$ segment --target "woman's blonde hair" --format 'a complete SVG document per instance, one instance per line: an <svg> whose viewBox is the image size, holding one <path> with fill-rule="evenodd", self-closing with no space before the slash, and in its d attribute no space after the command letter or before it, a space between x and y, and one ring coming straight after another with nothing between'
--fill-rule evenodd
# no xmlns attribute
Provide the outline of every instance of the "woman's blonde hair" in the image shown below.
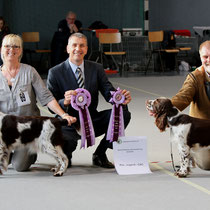
<svg viewBox="0 0 210 210"><path fill-rule="evenodd" d="M13 34L9 34L5 36L4 37L2 41L2 47L6 45L14 45L19 46L22 52L18 60L19 60L20 63L23 53L23 43L22 39L19 35ZM1 57L4 63L4 57L2 53L1 52Z"/></svg>

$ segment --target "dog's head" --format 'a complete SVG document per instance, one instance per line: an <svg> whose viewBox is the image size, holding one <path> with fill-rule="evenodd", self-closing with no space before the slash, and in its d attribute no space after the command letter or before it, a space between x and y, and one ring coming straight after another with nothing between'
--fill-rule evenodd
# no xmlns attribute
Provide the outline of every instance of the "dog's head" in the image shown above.
<svg viewBox="0 0 210 210"><path fill-rule="evenodd" d="M150 114L156 118L155 121L156 126L160 129L161 133L163 130L164 132L167 126L168 128L168 121L167 117L171 117L177 114L178 112L178 110L174 107L173 106L170 99L161 97L155 100L147 100L146 103L146 107Z"/></svg>

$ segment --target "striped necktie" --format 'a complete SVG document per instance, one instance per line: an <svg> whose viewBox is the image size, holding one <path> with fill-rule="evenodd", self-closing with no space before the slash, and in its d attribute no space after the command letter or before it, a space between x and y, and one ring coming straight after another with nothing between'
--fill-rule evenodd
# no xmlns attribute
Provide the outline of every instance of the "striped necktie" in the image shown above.
<svg viewBox="0 0 210 210"><path fill-rule="evenodd" d="M76 70L78 78L77 76L77 82L79 86L79 88L84 88L84 79L83 78L81 69L78 67Z"/></svg>

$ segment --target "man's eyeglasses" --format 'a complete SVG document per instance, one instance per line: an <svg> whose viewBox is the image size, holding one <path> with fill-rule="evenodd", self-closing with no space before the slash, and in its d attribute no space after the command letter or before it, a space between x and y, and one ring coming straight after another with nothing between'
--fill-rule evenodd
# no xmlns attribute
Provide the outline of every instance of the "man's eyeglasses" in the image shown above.
<svg viewBox="0 0 210 210"><path fill-rule="evenodd" d="M12 49L10 48L15 49L19 49L20 47L21 46L13 45L5 45L3 46L7 49Z"/></svg>

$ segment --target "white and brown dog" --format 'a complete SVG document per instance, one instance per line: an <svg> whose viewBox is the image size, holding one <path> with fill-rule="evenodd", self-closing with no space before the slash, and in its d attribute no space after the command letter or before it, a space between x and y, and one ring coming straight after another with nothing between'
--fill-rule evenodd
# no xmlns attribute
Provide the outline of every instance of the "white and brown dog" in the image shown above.
<svg viewBox="0 0 210 210"><path fill-rule="evenodd" d="M67 120L61 120L57 118L49 117L26 116L22 117L18 116L3 114L5 113L0 112L0 164L4 170L7 170L9 158L11 151L18 147L28 147L31 153L36 153L39 151L46 153L54 157L58 164L51 170L54 171L54 176L62 176L66 170L68 165L68 159L64 153L62 149L64 142L61 130L61 126L68 124ZM2 174L1 167L0 169L0 174Z"/></svg>
<svg viewBox="0 0 210 210"><path fill-rule="evenodd" d="M195 118L185 114L182 114L177 108L173 106L170 99L164 98L159 98L155 100L146 100L146 106L147 110L155 117L155 125L159 128L161 132L166 130L166 126L170 128L171 135L171 140L176 142L178 145L178 149L180 156L180 168L175 174L180 177L186 177L189 173L190 156L192 157L197 165L202 169L206 170L210 170L210 134L209 136L210 128L210 120L206 120Z"/></svg>

